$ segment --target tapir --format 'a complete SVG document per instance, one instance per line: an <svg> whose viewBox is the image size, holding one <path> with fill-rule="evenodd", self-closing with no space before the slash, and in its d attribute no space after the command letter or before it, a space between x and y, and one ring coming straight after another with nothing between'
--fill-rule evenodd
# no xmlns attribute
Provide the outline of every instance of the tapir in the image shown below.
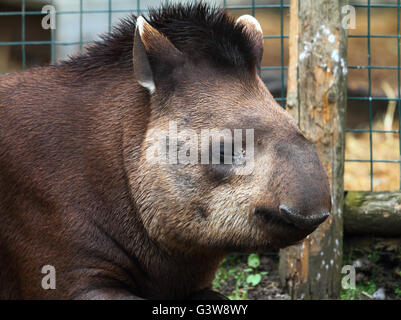
<svg viewBox="0 0 401 320"><path fill-rule="evenodd" d="M201 3L167 5L150 11L148 16L131 16L123 20L110 32L78 54L55 64L0 77L0 299L225 299L223 295L212 290L211 284L218 266L227 254L233 252L261 252L285 247L300 242L330 215L331 201L328 177L313 145L306 139L289 113L277 103L261 79L260 73L263 50L263 31L255 17L247 15L234 19L224 10Z"/></svg>

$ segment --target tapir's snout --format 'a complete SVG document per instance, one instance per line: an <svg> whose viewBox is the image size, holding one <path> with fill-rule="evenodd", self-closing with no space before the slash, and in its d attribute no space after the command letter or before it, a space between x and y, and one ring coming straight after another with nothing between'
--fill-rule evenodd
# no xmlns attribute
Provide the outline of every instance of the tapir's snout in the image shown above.
<svg viewBox="0 0 401 320"><path fill-rule="evenodd" d="M312 144L306 140L303 136L298 135L290 141L281 142L276 145L275 154L278 158L275 164L275 168L273 176L277 179L272 183L278 187L274 190L275 200L273 203L266 202L258 206L254 210L254 214L263 218L271 223L298 229L301 233L306 234L311 232L329 217L331 209L331 198L328 178L324 168Z"/></svg>
<svg viewBox="0 0 401 320"><path fill-rule="evenodd" d="M280 219L302 230L312 230L325 221L330 214L331 208L331 198L328 178L324 168L312 144L305 140L301 139L298 146L289 145L287 152L292 153L290 158L287 153L286 159L291 171L287 175L286 192L280 189L279 206L278 211Z"/></svg>
<svg viewBox="0 0 401 320"><path fill-rule="evenodd" d="M305 215L301 214L290 208L285 205L280 205L279 209L280 217L288 223L291 224L300 229L311 229L315 228L326 220L331 213L328 211L324 210L320 213L316 215Z"/></svg>

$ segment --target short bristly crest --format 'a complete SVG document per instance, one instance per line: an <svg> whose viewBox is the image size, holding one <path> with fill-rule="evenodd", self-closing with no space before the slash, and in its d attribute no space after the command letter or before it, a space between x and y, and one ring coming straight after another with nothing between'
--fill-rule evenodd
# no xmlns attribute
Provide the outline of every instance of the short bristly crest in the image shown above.
<svg viewBox="0 0 401 320"><path fill-rule="evenodd" d="M180 52L188 59L194 61L207 60L213 67L247 71L251 71L260 64L260 50L255 50L255 44L247 26L242 23L236 23L235 19L229 16L224 9L212 7L202 2L198 4L183 4L166 5L156 10L150 10L147 20L150 26L163 36ZM116 69L126 69L133 66L132 57L137 19L132 16L120 22L111 33L103 36L102 41L98 41L87 48L86 52L61 63L68 65L73 70L83 73L102 69L106 66Z"/></svg>

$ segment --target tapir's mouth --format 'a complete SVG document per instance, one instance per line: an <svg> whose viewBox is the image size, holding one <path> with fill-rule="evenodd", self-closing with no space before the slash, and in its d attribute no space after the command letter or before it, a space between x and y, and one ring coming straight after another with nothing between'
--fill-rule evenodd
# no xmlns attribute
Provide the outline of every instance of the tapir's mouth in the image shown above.
<svg viewBox="0 0 401 320"><path fill-rule="evenodd" d="M255 211L255 215L256 215L262 219L263 219L263 221L268 223L269 225L282 227L291 229L296 228L294 224L282 218L279 213L273 210L262 210L258 209L256 210Z"/></svg>
<svg viewBox="0 0 401 320"><path fill-rule="evenodd" d="M281 249L289 246L298 244L316 229L320 223L327 218L328 214L324 217L319 217L319 219L311 218L314 220L308 220L308 218L300 220L298 215L293 216L291 213L285 212L279 208L276 210L269 210L258 208L254 210L255 215L262 224L262 228L266 228L267 233L266 236L270 239L272 239L271 245L276 249Z"/></svg>

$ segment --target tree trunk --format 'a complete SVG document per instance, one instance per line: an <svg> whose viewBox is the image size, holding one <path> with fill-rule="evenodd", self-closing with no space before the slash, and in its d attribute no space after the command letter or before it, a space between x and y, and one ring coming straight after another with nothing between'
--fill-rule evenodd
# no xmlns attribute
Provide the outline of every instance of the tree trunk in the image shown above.
<svg viewBox="0 0 401 320"><path fill-rule="evenodd" d="M401 235L401 191L387 192L367 192L349 191L345 197L344 210L344 232L353 235L366 235L390 237Z"/></svg>
<svg viewBox="0 0 401 320"><path fill-rule="evenodd" d="M304 134L316 147L321 160L327 171L330 182L333 206L331 216L312 234L302 244L281 250L279 269L282 283L287 287L293 299L322 299L337 298L339 294L342 262L342 228L344 149L344 132L346 97L346 55L347 33L341 24L341 8L348 1L316 0L291 0L290 15L290 53L287 108L295 118Z"/></svg>

